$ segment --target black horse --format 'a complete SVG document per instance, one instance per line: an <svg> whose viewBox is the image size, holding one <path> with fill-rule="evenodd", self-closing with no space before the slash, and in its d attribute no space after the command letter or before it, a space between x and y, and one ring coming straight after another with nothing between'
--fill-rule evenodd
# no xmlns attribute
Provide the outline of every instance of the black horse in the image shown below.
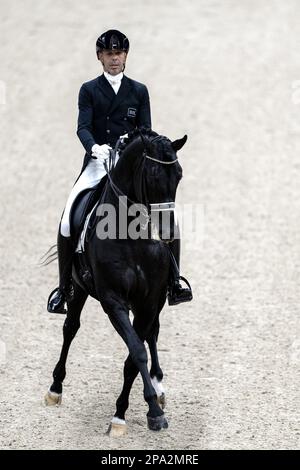
<svg viewBox="0 0 300 470"><path fill-rule="evenodd" d="M130 390L137 375L141 373L144 386L144 398L150 408L147 414L148 426L153 431L168 427L168 423L163 411L164 405L164 395L161 382L163 374L159 364L156 344L159 331L159 315L166 300L171 259L169 245L175 238L174 207L177 186L183 174L176 153L185 144L187 136L174 142L150 130L136 130L131 133L119 150L119 161L108 173L108 179L94 218L89 223L84 252L75 254L73 269L74 297L68 304L68 311L63 330L64 339L60 358L53 372L54 380L45 398L47 404L60 404L62 394L62 384L66 374L65 365L70 345L80 326L80 314L89 294L99 300L103 309L107 314L113 326L127 345L129 353L124 365L124 382L122 391L116 403L116 411L110 426L110 435L120 435L126 433L125 414L128 407ZM118 216L127 199L129 217L127 223L127 230L134 219L130 211L134 203L144 204L140 210L145 222L140 222L141 236L136 239L120 236L121 227ZM116 237L99 237L99 223L104 220L104 210L109 203L117 215ZM161 217L157 229L159 237L151 238L151 231L155 228L152 220L154 215L162 215L169 212L170 226L165 228ZM147 366L147 354L144 343L148 343L151 356L151 368L149 374ZM129 317L130 309L134 318L132 324Z"/></svg>

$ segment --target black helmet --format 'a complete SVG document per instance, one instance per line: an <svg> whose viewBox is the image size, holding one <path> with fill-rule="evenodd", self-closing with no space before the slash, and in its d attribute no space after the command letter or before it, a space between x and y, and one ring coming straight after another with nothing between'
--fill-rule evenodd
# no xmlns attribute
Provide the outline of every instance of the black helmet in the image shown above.
<svg viewBox="0 0 300 470"><path fill-rule="evenodd" d="M96 46L96 53L100 52L104 50L122 50L128 53L129 47L129 40L124 34L117 30L109 30L104 33L97 39Z"/></svg>

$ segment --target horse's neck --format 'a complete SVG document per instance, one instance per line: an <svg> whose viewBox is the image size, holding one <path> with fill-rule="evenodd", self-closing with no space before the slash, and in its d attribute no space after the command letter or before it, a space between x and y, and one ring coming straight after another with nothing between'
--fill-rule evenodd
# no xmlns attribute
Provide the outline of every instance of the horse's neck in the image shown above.
<svg viewBox="0 0 300 470"><path fill-rule="evenodd" d="M133 197L133 184L134 170L136 161L141 155L143 147L140 142L129 144L128 149L124 149L124 154L121 156L111 174L111 177L114 184L122 194L121 195L129 196ZM110 184L109 197L116 194L113 189Z"/></svg>

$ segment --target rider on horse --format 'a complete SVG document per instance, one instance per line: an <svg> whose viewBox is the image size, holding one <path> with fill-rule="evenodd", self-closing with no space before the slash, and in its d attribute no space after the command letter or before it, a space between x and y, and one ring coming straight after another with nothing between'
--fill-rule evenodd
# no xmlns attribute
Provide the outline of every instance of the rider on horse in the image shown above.
<svg viewBox="0 0 300 470"><path fill-rule="evenodd" d="M65 303L72 298L72 267L74 246L71 240L70 225L70 215L73 204L78 195L87 189L95 187L106 174L105 163L110 154L110 149L114 147L120 136L140 127L151 128L151 118L149 96L146 86L127 77L123 74L129 49L129 40L124 34L116 30L108 30L97 39L96 46L97 59L102 63L104 73L95 79L83 84L79 93L79 110L77 134L86 151L84 162L80 175L70 193L59 227L57 242L59 269L59 286L49 296L47 308L50 313L66 313ZM172 305L191 300L192 296L191 289L181 287L179 280L179 247L180 241L175 239L170 245L171 253L174 263L169 282L169 304Z"/></svg>

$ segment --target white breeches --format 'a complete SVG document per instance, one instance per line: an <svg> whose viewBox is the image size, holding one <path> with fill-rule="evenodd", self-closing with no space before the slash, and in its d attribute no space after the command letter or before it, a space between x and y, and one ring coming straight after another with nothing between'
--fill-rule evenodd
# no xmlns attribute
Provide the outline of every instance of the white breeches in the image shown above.
<svg viewBox="0 0 300 470"><path fill-rule="evenodd" d="M106 172L102 162L96 159L90 159L88 164L73 187L67 201L61 221L60 230L61 234L65 237L70 237L70 212L73 204L77 196L84 190L93 187L99 183L101 179L105 176Z"/></svg>

